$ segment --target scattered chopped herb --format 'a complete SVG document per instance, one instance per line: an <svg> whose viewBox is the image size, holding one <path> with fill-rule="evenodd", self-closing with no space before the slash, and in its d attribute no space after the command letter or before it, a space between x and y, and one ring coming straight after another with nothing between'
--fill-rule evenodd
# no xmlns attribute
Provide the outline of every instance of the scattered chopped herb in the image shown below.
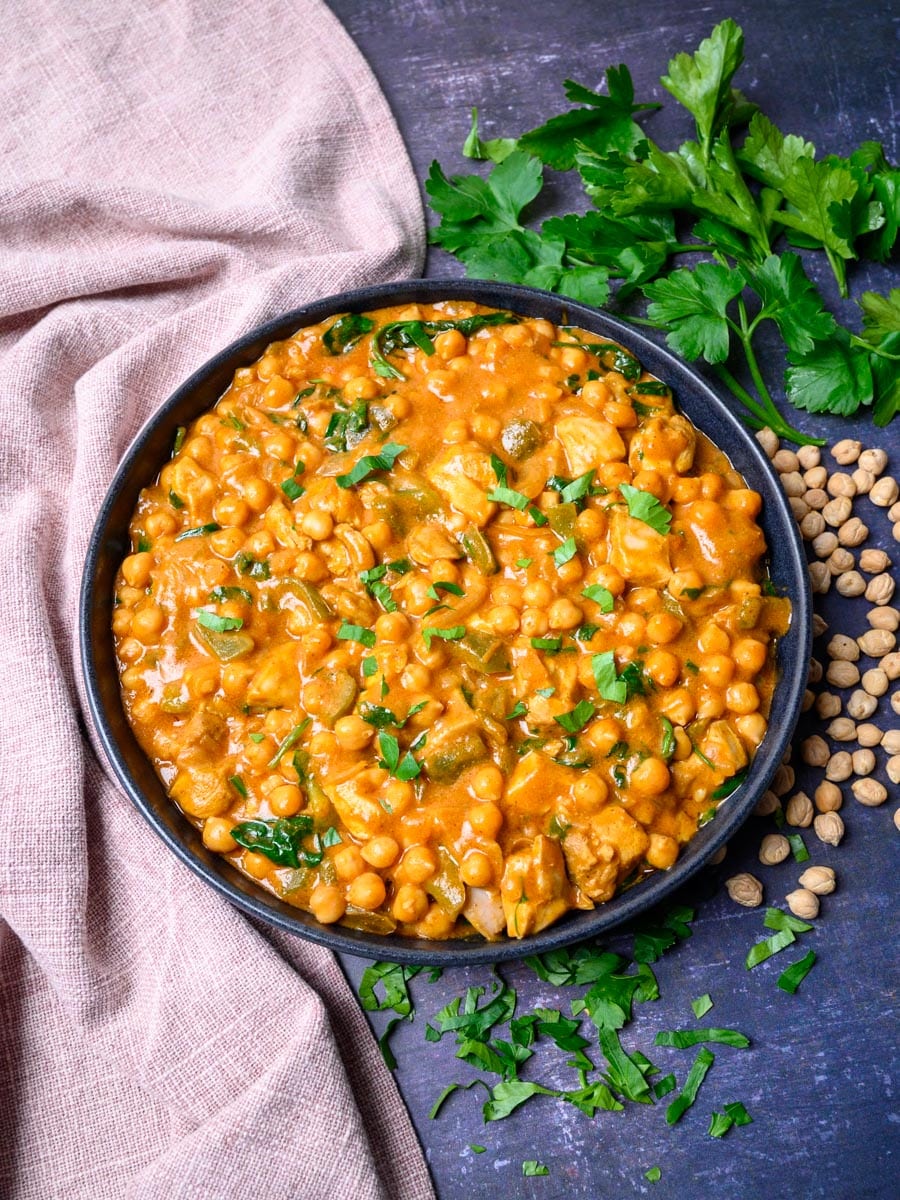
<svg viewBox="0 0 900 1200"><path fill-rule="evenodd" d="M590 585L583 589L581 594L590 600L598 604L604 614L612 613L614 606L614 598L611 592L606 588L598 584Z"/></svg>
<svg viewBox="0 0 900 1200"><path fill-rule="evenodd" d="M213 603L222 603L231 600L240 600L252 605L253 598L250 592L243 588L235 586L218 586L210 592L209 600Z"/></svg>
<svg viewBox="0 0 900 1200"><path fill-rule="evenodd" d="M465 636L465 626L460 625L447 628L427 627L422 630L422 635L428 649L430 650L432 639L437 638L449 641L454 641L459 640Z"/></svg>
<svg viewBox="0 0 900 1200"><path fill-rule="evenodd" d="M185 507L185 502L170 488L168 496L171 506L177 511Z"/></svg>
<svg viewBox="0 0 900 1200"><path fill-rule="evenodd" d="M356 642L368 648L372 648L376 643L376 634L371 630L365 628L358 625L352 624L344 620L337 634L337 639Z"/></svg>
<svg viewBox="0 0 900 1200"><path fill-rule="evenodd" d="M486 1147L482 1145L474 1144L470 1144L469 1147L472 1152L477 1154L481 1154L486 1151Z"/></svg>
<svg viewBox="0 0 900 1200"><path fill-rule="evenodd" d="M248 790L245 783L239 775L234 775L229 778L229 782L235 789L242 798L246 799L248 795Z"/></svg>
<svg viewBox="0 0 900 1200"><path fill-rule="evenodd" d="M409 781L418 777L421 771L421 766L410 751L401 756L398 740L393 735L382 732L378 734L378 741L381 757L379 765L394 777L404 781Z"/></svg>
<svg viewBox="0 0 900 1200"><path fill-rule="evenodd" d="M246 426L234 413L228 413L224 418L222 423L227 425L239 432L243 432L246 428Z"/></svg>
<svg viewBox="0 0 900 1200"><path fill-rule="evenodd" d="M711 794L711 799L718 801L724 800L739 788L747 778L749 768L744 768L727 779L715 789Z"/></svg>
<svg viewBox="0 0 900 1200"><path fill-rule="evenodd" d="M666 1111L666 1122L670 1125L676 1123L684 1113L695 1101L701 1085L709 1069L716 1059L713 1053L704 1047L700 1049L690 1070L682 1090L678 1095L669 1105Z"/></svg>
<svg viewBox="0 0 900 1200"><path fill-rule="evenodd" d="M674 732L674 728L670 719L665 716L661 716L661 723L663 732L660 750L660 754L663 759L667 761L671 758L675 751L676 747L676 741Z"/></svg>
<svg viewBox="0 0 900 1200"><path fill-rule="evenodd" d="M665 535L669 533L672 515L653 494L623 483L619 485L619 490L626 502L629 513L633 518L640 520L661 535Z"/></svg>
<svg viewBox="0 0 900 1200"><path fill-rule="evenodd" d="M340 400L341 406L332 413L325 431L324 444L331 452L342 453L351 449L364 439L370 428L368 403L362 398L348 406Z"/></svg>
<svg viewBox="0 0 900 1200"><path fill-rule="evenodd" d="M513 489L503 486L499 486L487 494L487 499L490 501L504 504L523 512L529 506L529 498L523 494Z"/></svg>
<svg viewBox="0 0 900 1200"><path fill-rule="evenodd" d="M335 356L347 352L367 333L373 329L375 324L371 319L361 314L351 313L337 319L322 335L322 342L327 355Z"/></svg>
<svg viewBox="0 0 900 1200"><path fill-rule="evenodd" d="M238 630L242 628L244 622L241 618L221 616L204 609L200 609L197 614L198 624L216 632L222 632Z"/></svg>
<svg viewBox="0 0 900 1200"><path fill-rule="evenodd" d="M610 650L592 655L591 663L592 671L598 692L602 699L619 704L625 703L628 696L627 682L620 677L616 671L614 651Z"/></svg>
<svg viewBox="0 0 900 1200"><path fill-rule="evenodd" d="M789 994L795 994L800 985L815 963L817 957L815 951L810 950L805 956L788 967L779 977L777 981L777 986Z"/></svg>
<svg viewBox="0 0 900 1200"><path fill-rule="evenodd" d="M636 384L633 389L636 394L647 395L666 397L670 394L670 388L665 383L653 381L644 381Z"/></svg>
<svg viewBox="0 0 900 1200"><path fill-rule="evenodd" d="M786 927L765 940L755 944L748 953L745 964L747 970L752 969L775 954L781 951L796 940L794 932Z"/></svg>
<svg viewBox="0 0 900 1200"><path fill-rule="evenodd" d="M807 861L811 858L809 852L802 837L799 833L786 833L785 835L790 845L792 854L794 859L797 863L802 863Z"/></svg>
<svg viewBox="0 0 900 1200"><path fill-rule="evenodd" d="M653 1183L658 1182L661 1178L661 1169L657 1166L649 1168L644 1174L644 1176L649 1182Z"/></svg>
<svg viewBox="0 0 900 1200"><path fill-rule="evenodd" d="M297 481L293 476L281 483L280 487L283 492L292 502L296 500L305 493L305 489Z"/></svg>
<svg viewBox="0 0 900 1200"><path fill-rule="evenodd" d="M562 644L562 636L551 636L553 637L533 638L530 639L530 643L533 648L553 654L560 651Z"/></svg>
<svg viewBox="0 0 900 1200"><path fill-rule="evenodd" d="M552 557L557 568L572 560L578 552L576 542L574 537L570 536L552 551Z"/></svg>
<svg viewBox="0 0 900 1200"><path fill-rule="evenodd" d="M555 692L555 687L544 688L536 689L535 694L544 698L551 698Z"/></svg>
<svg viewBox="0 0 900 1200"><path fill-rule="evenodd" d="M677 1083L675 1075L670 1073L659 1080L653 1085L653 1093L656 1099L661 1099L675 1090Z"/></svg>
<svg viewBox="0 0 900 1200"><path fill-rule="evenodd" d="M515 565L522 569L526 569L533 563L533 558L523 557L518 559L517 558Z"/></svg>
<svg viewBox="0 0 900 1200"><path fill-rule="evenodd" d="M262 854L278 865L297 868L301 865L317 865L321 860L321 854L303 849L302 840L313 832L313 819L304 813L293 817L270 820L251 820L237 824L231 830L231 835L238 844L245 848Z"/></svg>
<svg viewBox="0 0 900 1200"><path fill-rule="evenodd" d="M178 454L184 443L187 432L186 427L182 426L177 427L172 450L172 457Z"/></svg>
<svg viewBox="0 0 900 1200"><path fill-rule="evenodd" d="M274 769L288 751L294 747L311 723L311 718L307 717L290 731L279 745L275 754L268 764L268 769Z"/></svg>
<svg viewBox="0 0 900 1200"><path fill-rule="evenodd" d="M662 1031L656 1034L653 1045L664 1046L669 1046L680 1049L690 1048L695 1045L706 1043L722 1044L739 1048L747 1048L751 1043L747 1036L735 1030L712 1028L705 1029Z"/></svg>
<svg viewBox="0 0 900 1200"><path fill-rule="evenodd" d="M706 993L691 1002L692 1009L696 1018L700 1019L713 1008L713 1003L710 994Z"/></svg>
<svg viewBox="0 0 900 1200"><path fill-rule="evenodd" d="M721 1138L731 1129L734 1123L733 1119L727 1113L720 1113L713 1111L708 1131L709 1136L716 1138Z"/></svg>
<svg viewBox="0 0 900 1200"><path fill-rule="evenodd" d="M209 522L189 529L176 536L174 540L177 542L196 537L203 536L219 531L221 526L214 522Z"/></svg>
<svg viewBox="0 0 900 1200"><path fill-rule="evenodd" d="M267 580L270 576L270 570L268 562L264 560L258 561L250 554L246 552L240 552L235 559L235 565L240 575L249 577L258 580Z"/></svg>
<svg viewBox="0 0 900 1200"><path fill-rule="evenodd" d="M363 658L361 665L363 676L370 679L377 671L378 667L377 659L373 656L367 656Z"/></svg>
<svg viewBox="0 0 900 1200"><path fill-rule="evenodd" d="M536 506L532 505L527 510L529 515L537 526L542 527L548 524L548 519Z"/></svg>
<svg viewBox="0 0 900 1200"><path fill-rule="evenodd" d="M527 706L524 701L518 700L511 711L507 714L506 719L509 720L516 719L527 714L528 710Z"/></svg>
<svg viewBox="0 0 900 1200"><path fill-rule="evenodd" d="M595 706L588 701L583 699L577 703L574 709L566 713L554 716L554 720L569 733L574 734L579 732L593 716L596 711Z"/></svg>
<svg viewBox="0 0 900 1200"><path fill-rule="evenodd" d="M686 669L695 675L699 673L699 669L698 665L691 660L686 660L685 665Z"/></svg>
<svg viewBox="0 0 900 1200"><path fill-rule="evenodd" d="M343 488L348 488L362 481L374 472L390 470L399 456L408 448L405 446L388 442L377 455L365 455L357 462L350 472L336 477L336 483Z"/></svg>
<svg viewBox="0 0 900 1200"><path fill-rule="evenodd" d="M724 1104L725 1113L732 1118L736 1126L741 1127L753 1123L753 1120L741 1101Z"/></svg>
<svg viewBox="0 0 900 1200"><path fill-rule="evenodd" d="M265 739L266 734L260 733L251 733L249 736L251 741L255 744L261 744Z"/></svg>
<svg viewBox="0 0 900 1200"><path fill-rule="evenodd" d="M787 929L797 933L811 932L814 926L791 914L787 913L780 909L769 907L766 911L764 922L765 927L779 931Z"/></svg>
<svg viewBox="0 0 900 1200"><path fill-rule="evenodd" d="M522 1175L526 1177L549 1176L550 1172L548 1167L535 1160L526 1160L522 1162Z"/></svg>
<svg viewBox="0 0 900 1200"><path fill-rule="evenodd" d="M439 592L445 592L460 597L465 595L464 589L455 583L446 581L436 581L428 587L426 595L435 600L440 600Z"/></svg>

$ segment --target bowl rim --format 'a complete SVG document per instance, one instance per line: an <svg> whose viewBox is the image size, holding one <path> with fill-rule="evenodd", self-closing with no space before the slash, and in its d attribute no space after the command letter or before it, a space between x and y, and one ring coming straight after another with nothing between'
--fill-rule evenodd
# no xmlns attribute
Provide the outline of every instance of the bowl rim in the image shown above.
<svg viewBox="0 0 900 1200"><path fill-rule="evenodd" d="M786 497L760 445L706 379L674 355L611 314L559 295L522 286L473 280L432 278L401 280L340 293L301 306L262 323L236 339L191 374L145 422L129 444L107 490L89 540L79 596L78 637L85 696L93 730L114 775L139 812L173 853L206 883L248 915L336 951L412 965L474 965L519 959L598 936L656 907L692 878L744 823L780 762L800 715L812 638L812 599L802 541ZM778 551L790 569L790 577L778 582L792 602L791 628L778 644L781 674L777 687L777 723L771 720L745 781L719 808L716 818L698 831L672 869L660 871L593 910L569 912L558 922L522 941L461 939L440 942L360 932L337 925L326 926L250 882L225 859L204 850L198 831L166 796L160 780L155 805L139 783L132 768L135 752L149 765L127 725L122 746L106 707L110 704L121 724L125 719L114 663L110 622L113 596L102 592L97 578L105 557L121 553L114 526L126 487L133 496L127 511L130 517L139 491L157 476L164 460L144 461L147 441L165 432L171 440L177 426L190 422L211 406L208 398L198 401L198 391L217 377L255 361L267 344L331 316L400 304L462 300L585 328L622 344L639 358L644 368L670 385L678 407L704 432L704 411L727 431L728 450L722 446L722 433L708 437L731 458L739 446L744 474L751 464L764 495L762 524L778 528ZM104 670L112 667L118 705L104 693Z"/></svg>

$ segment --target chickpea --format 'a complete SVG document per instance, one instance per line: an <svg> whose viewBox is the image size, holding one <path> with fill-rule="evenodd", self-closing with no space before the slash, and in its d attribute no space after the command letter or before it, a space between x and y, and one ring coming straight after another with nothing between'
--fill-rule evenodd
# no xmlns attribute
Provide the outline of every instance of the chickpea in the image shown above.
<svg viewBox="0 0 900 1200"><path fill-rule="evenodd" d="M667 585L667 589L673 598L680 601L691 599L689 593L703 590L704 582L699 573L693 570L676 571L670 578Z"/></svg>
<svg viewBox="0 0 900 1200"><path fill-rule="evenodd" d="M404 641L409 634L410 624L409 619L400 611L389 613L383 613L378 616L375 622L374 629L377 638L381 641L392 643L399 643Z"/></svg>
<svg viewBox="0 0 900 1200"><path fill-rule="evenodd" d="M660 704L661 711L677 726L686 726L695 717L697 706L691 691L684 686L673 690L663 697Z"/></svg>
<svg viewBox="0 0 900 1200"><path fill-rule="evenodd" d="M657 869L665 870L670 868L677 859L679 851L678 843L673 837L658 833L650 833L649 842L645 857L649 865Z"/></svg>
<svg viewBox="0 0 900 1200"><path fill-rule="evenodd" d="M361 875L366 869L366 865L362 857L359 847L355 843L350 843L336 851L333 860L335 871L339 879L345 882L351 882Z"/></svg>
<svg viewBox="0 0 900 1200"><path fill-rule="evenodd" d="M494 632L500 635L508 635L518 632L520 625L520 615L517 609L510 604L496 606L487 612L485 618L486 622Z"/></svg>
<svg viewBox="0 0 900 1200"><path fill-rule="evenodd" d="M522 634L528 637L542 637L549 631L549 619L545 612L537 608L526 608L523 612L520 619L520 626Z"/></svg>
<svg viewBox="0 0 900 1200"><path fill-rule="evenodd" d="M123 561L121 569L123 576L128 584L135 588L144 589L149 585L153 563L153 555L148 552L140 552L129 556Z"/></svg>
<svg viewBox="0 0 900 1200"><path fill-rule="evenodd" d="M681 673L681 664L677 656L668 651L659 649L651 652L645 661L645 671L655 683L662 687L671 687L676 683Z"/></svg>
<svg viewBox="0 0 900 1200"><path fill-rule="evenodd" d="M403 780L391 779L384 787L382 795L382 802L387 811L394 815L400 816L410 808L415 798L415 790L411 783Z"/></svg>
<svg viewBox="0 0 900 1200"><path fill-rule="evenodd" d="M474 805L467 813L468 822L474 832L488 839L495 839L500 831L504 819L501 809L495 804L491 802Z"/></svg>
<svg viewBox="0 0 900 1200"><path fill-rule="evenodd" d="M631 774L629 782L630 786L640 793L651 796L661 794L669 787L671 777L668 767L662 759L654 756L650 756L637 765Z"/></svg>
<svg viewBox="0 0 900 1200"><path fill-rule="evenodd" d="M453 918L442 909L438 904L433 903L419 923L418 930L423 937L437 940L445 938L449 935L454 923Z"/></svg>
<svg viewBox="0 0 900 1200"><path fill-rule="evenodd" d="M210 549L215 553L226 559L232 559L242 548L244 544L244 533L237 527L227 527L212 533L208 538Z"/></svg>
<svg viewBox="0 0 900 1200"><path fill-rule="evenodd" d="M522 591L522 599L525 604L537 608L545 608L550 605L554 595L553 590L545 580L535 580L527 584Z"/></svg>
<svg viewBox="0 0 900 1200"><path fill-rule="evenodd" d="M737 640L732 648L731 653L735 663L740 670L752 674L757 674L764 666L768 656L768 649L765 644L751 637L745 637Z"/></svg>
<svg viewBox="0 0 900 1200"><path fill-rule="evenodd" d="M583 577L583 567L580 558L577 556L557 568L557 576L560 582L565 585L571 585L578 582Z"/></svg>
<svg viewBox="0 0 900 1200"><path fill-rule="evenodd" d="M640 613L626 612L617 617L616 627L621 637L626 640L636 644L643 641L647 625L646 619Z"/></svg>
<svg viewBox="0 0 900 1200"><path fill-rule="evenodd" d="M282 784L272 789L267 798L270 809L276 817L288 817L296 815L303 805L303 797L299 787L293 784Z"/></svg>
<svg viewBox="0 0 900 1200"><path fill-rule="evenodd" d="M161 510L149 514L145 521L145 528L147 536L154 539L174 532L178 527L178 519L170 512Z"/></svg>
<svg viewBox="0 0 900 1200"><path fill-rule="evenodd" d="M330 513L320 510L311 510L302 517L299 523L300 530L314 541L324 541L331 537L334 527L334 521Z"/></svg>
<svg viewBox="0 0 900 1200"><path fill-rule="evenodd" d="M475 773L471 782L471 790L479 800L494 802L502 797L504 789L504 778L499 768L492 763L479 768Z"/></svg>
<svg viewBox="0 0 900 1200"><path fill-rule="evenodd" d="M656 645L666 645L678 637L683 627L681 620L673 614L664 611L653 614L647 622L646 633L649 641Z"/></svg>
<svg viewBox="0 0 900 1200"><path fill-rule="evenodd" d="M724 693L713 687L702 686L699 691L696 716L700 719L717 719L723 716L726 710Z"/></svg>
<svg viewBox="0 0 900 1200"><path fill-rule="evenodd" d="M731 642L728 634L719 626L711 622L706 624L699 634L697 641L698 649L705 655L725 655L730 649Z"/></svg>
<svg viewBox="0 0 900 1200"><path fill-rule="evenodd" d="M579 806L588 810L592 810L599 807L606 799L608 795L608 787L603 779L591 771L580 776L573 787L573 794Z"/></svg>
<svg viewBox="0 0 900 1200"><path fill-rule="evenodd" d="M747 715L758 710L761 701L759 694L755 686L748 682L733 683L726 689L725 698L728 709L740 715Z"/></svg>
<svg viewBox="0 0 900 1200"><path fill-rule="evenodd" d="M362 847L361 856L368 864L379 869L386 869L395 863L400 853L400 846L394 838L387 835L383 835L372 838Z"/></svg>
<svg viewBox="0 0 900 1200"><path fill-rule="evenodd" d="M133 614L131 626L131 635L145 644L149 644L155 641L165 626L166 622L165 614L159 605L150 603Z"/></svg>
<svg viewBox="0 0 900 1200"><path fill-rule="evenodd" d="M362 527L362 533L376 551L383 552L393 542L393 531L386 520L377 520Z"/></svg>
<svg viewBox="0 0 900 1200"><path fill-rule="evenodd" d="M422 919L428 910L429 900L427 895L421 888L411 884L404 884L397 889L392 908L393 915L397 921L408 924L416 922Z"/></svg>
<svg viewBox="0 0 900 1200"><path fill-rule="evenodd" d="M309 898L309 907L313 915L321 924L330 924L339 921L343 916L346 910L346 903L342 889L336 885L318 884L312 891Z"/></svg>
<svg viewBox="0 0 900 1200"><path fill-rule="evenodd" d="M404 878L414 883L424 883L434 875L438 869L438 862L436 854L427 845L417 844L406 850L401 861L401 866Z"/></svg>
<svg viewBox="0 0 900 1200"><path fill-rule="evenodd" d="M547 614L549 627L554 630L567 630L575 628L581 623L583 616L582 608L565 597L556 600L551 604Z"/></svg>
<svg viewBox="0 0 900 1200"><path fill-rule="evenodd" d="M356 907L369 911L377 909L384 903L386 896L386 889L384 881L381 876L371 871L365 871L354 879L349 885L347 892L347 900Z"/></svg>
<svg viewBox="0 0 900 1200"><path fill-rule="evenodd" d="M269 874L272 864L266 856L254 851L246 850L241 858L241 864L244 870L253 878L260 880L265 879Z"/></svg>
<svg viewBox="0 0 900 1200"><path fill-rule="evenodd" d="M720 688L729 685L734 675L735 664L730 656L720 653L703 655L699 664L700 677L706 682Z"/></svg>
<svg viewBox="0 0 900 1200"><path fill-rule="evenodd" d="M203 843L208 849L220 853L228 853L237 849L237 844L231 834L234 823L226 818L220 817L208 817L203 824L202 837Z"/></svg>
<svg viewBox="0 0 900 1200"><path fill-rule="evenodd" d="M485 888L493 882L494 874L490 860L486 854L478 850L473 850L468 852L460 865L460 877L465 884L472 887Z"/></svg>

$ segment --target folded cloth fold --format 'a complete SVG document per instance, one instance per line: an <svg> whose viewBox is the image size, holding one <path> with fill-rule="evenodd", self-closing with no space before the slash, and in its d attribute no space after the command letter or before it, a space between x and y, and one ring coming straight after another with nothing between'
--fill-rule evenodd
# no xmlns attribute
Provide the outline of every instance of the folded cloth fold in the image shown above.
<svg viewBox="0 0 900 1200"><path fill-rule="evenodd" d="M0 100L4 171L0 183L0 558L0 730L0 1194L7 1200L63 1198L425 1198L433 1192L408 1116L336 962L328 953L298 940L285 954L167 853L97 761L81 721L74 631L81 569L95 513L123 451L145 419L192 370L255 323L334 291L418 273L425 234L418 191L399 133L370 71L334 17L318 0L143 0L10 0L4 5Z"/></svg>

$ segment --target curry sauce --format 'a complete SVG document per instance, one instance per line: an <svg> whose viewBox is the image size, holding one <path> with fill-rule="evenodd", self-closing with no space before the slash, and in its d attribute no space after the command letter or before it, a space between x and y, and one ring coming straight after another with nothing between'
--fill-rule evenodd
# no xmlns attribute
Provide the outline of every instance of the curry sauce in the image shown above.
<svg viewBox="0 0 900 1200"><path fill-rule="evenodd" d="M270 346L254 366L240 369L217 406L179 434L171 461L142 493L131 523L132 549L118 575L113 626L128 720L174 801L202 830L203 842L284 900L329 923L430 938L528 936L575 908L591 909L652 870L665 870L741 777L764 735L775 681L774 644L790 622L789 604L766 586L759 496L674 406L671 392L623 348L585 331L456 301L338 316Z"/></svg>

